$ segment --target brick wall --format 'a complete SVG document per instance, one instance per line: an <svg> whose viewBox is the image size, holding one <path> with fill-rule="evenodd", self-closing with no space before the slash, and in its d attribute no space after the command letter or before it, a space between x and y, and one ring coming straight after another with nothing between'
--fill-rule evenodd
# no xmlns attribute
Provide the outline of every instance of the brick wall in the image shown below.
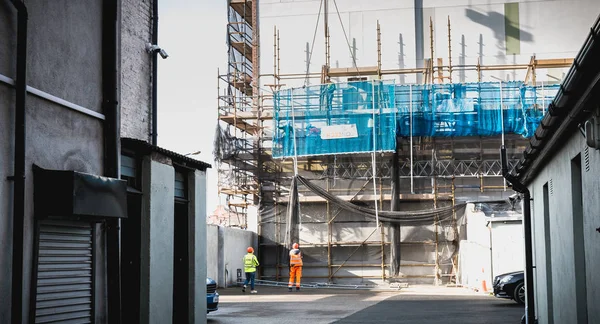
<svg viewBox="0 0 600 324"><path fill-rule="evenodd" d="M150 141L151 133L151 77L152 57L145 50L146 43L151 42L152 20L152 0L126 0L122 2L121 21L121 78L121 136Z"/></svg>

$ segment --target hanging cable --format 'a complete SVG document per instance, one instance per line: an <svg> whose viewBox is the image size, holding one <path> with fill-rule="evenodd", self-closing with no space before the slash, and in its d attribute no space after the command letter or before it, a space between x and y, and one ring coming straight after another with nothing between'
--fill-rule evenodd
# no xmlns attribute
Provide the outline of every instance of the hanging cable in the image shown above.
<svg viewBox="0 0 600 324"><path fill-rule="evenodd" d="M295 124L295 113L293 97L294 97L293 90L291 92L291 100L292 120L292 125L291 130L293 134L293 140L294 158L293 162L294 168L294 176L298 176L297 151L296 135Z"/></svg>
<svg viewBox="0 0 600 324"><path fill-rule="evenodd" d="M349 39L345 30L345 28L337 5L336 0L333 0L334 6L335 6L339 21L347 44L355 67L357 72L357 76L360 77L360 74L358 66L357 66L355 54L352 50L352 48L350 44Z"/></svg>
<svg viewBox="0 0 600 324"><path fill-rule="evenodd" d="M297 140L295 122L294 98L294 93L292 88L291 92L290 97L291 95L292 121L293 142L294 152L294 176L297 177L298 175L297 148ZM301 215L300 206L300 202L298 201L297 203L298 207L298 211L299 231L300 231L302 227Z"/></svg>
<svg viewBox="0 0 600 324"><path fill-rule="evenodd" d="M308 60L307 65L307 69L305 79L304 87L308 86L309 74L309 69L312 57L312 55L316 38L321 13L323 5L323 1L328 1L326 0L321 0L320 3L319 11L317 17L317 21L315 27L314 33Z"/></svg>

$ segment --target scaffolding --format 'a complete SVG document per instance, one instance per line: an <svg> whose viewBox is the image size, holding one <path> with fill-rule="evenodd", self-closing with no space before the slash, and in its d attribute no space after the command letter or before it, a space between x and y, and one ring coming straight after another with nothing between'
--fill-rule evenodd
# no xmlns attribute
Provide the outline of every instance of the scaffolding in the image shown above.
<svg viewBox="0 0 600 324"><path fill-rule="evenodd" d="M300 210L296 224L301 248L304 254L304 279L332 284L349 284L396 281L440 284L457 282L459 240L463 234L464 217L457 203L489 196L502 196L509 188L502 177L498 149L502 143L507 149L510 169L515 166L521 153L556 91L558 82L544 84L535 79L539 69L569 68L573 59L540 59L535 57L523 64L485 65L452 64L451 23L448 16L448 51L447 64L433 52L433 24L430 19L430 55L421 66L412 68L382 69L381 26L377 23L375 34L377 41L377 66L357 66L355 56L351 67L331 67L327 0L320 1L324 11L325 65L317 72L310 72L311 47L307 44L306 71L299 73L281 73L280 34L276 26L273 31L273 72L265 75L258 72L258 38L257 1L229 0L229 68L227 74L219 77L219 121L219 192L233 202L229 206L243 210L252 204L258 206L259 256L261 260L260 278L277 282L287 280L287 250L286 233L290 184L295 175L302 176L339 198L357 205L385 210L420 210L452 207L453 213L449 220L435 220L430 225L411 226L382 224L345 210L302 186L298 187ZM482 71L509 71L526 70L526 78L521 82L481 82ZM418 76L422 83L407 85L385 80L387 76L401 76L411 74ZM477 72L477 83L456 83L456 73ZM285 88L288 81L304 81L306 88Z"/></svg>
<svg viewBox="0 0 600 324"><path fill-rule="evenodd" d="M259 71L257 46L258 42L258 27L257 2L246 0L228 0L227 13L228 20L227 27L228 62L226 75L218 73L218 98L219 122L216 132L215 155L218 165L218 186L219 194L225 196L227 213L232 213L243 219L238 226L246 229L248 207L255 203L255 197L258 193L258 180L256 176L260 167L260 136L261 124L257 118L260 114L257 101L258 95L257 87Z"/></svg>

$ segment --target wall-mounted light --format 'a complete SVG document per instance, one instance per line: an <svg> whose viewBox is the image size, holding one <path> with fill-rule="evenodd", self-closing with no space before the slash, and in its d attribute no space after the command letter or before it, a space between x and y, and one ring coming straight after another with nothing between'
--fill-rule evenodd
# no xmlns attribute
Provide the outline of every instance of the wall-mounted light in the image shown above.
<svg viewBox="0 0 600 324"><path fill-rule="evenodd" d="M585 122L584 127L585 136L586 140L586 144L590 147L597 149L600 149L600 116L596 115Z"/></svg>

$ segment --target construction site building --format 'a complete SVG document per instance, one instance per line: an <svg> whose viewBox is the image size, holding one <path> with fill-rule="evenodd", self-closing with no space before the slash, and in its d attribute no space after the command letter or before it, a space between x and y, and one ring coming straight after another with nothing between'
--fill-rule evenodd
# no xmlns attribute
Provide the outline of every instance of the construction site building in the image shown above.
<svg viewBox="0 0 600 324"><path fill-rule="evenodd" d="M502 144L507 148L508 167L513 169L554 97L597 13L596 0L485 1L461 0L442 1L428 0L387 1L331 0L297 1L261 0L228 0L228 69L219 73L218 101L219 117L214 150L219 172L219 192L229 213L237 215L239 227L248 228L248 214L256 214L259 242L260 278L287 282L287 250L298 240L304 255L304 277L307 281L348 284L396 281L437 284L458 283L460 241L466 239L464 210L469 202L481 204L506 200L514 193L503 178L499 150Z"/></svg>

